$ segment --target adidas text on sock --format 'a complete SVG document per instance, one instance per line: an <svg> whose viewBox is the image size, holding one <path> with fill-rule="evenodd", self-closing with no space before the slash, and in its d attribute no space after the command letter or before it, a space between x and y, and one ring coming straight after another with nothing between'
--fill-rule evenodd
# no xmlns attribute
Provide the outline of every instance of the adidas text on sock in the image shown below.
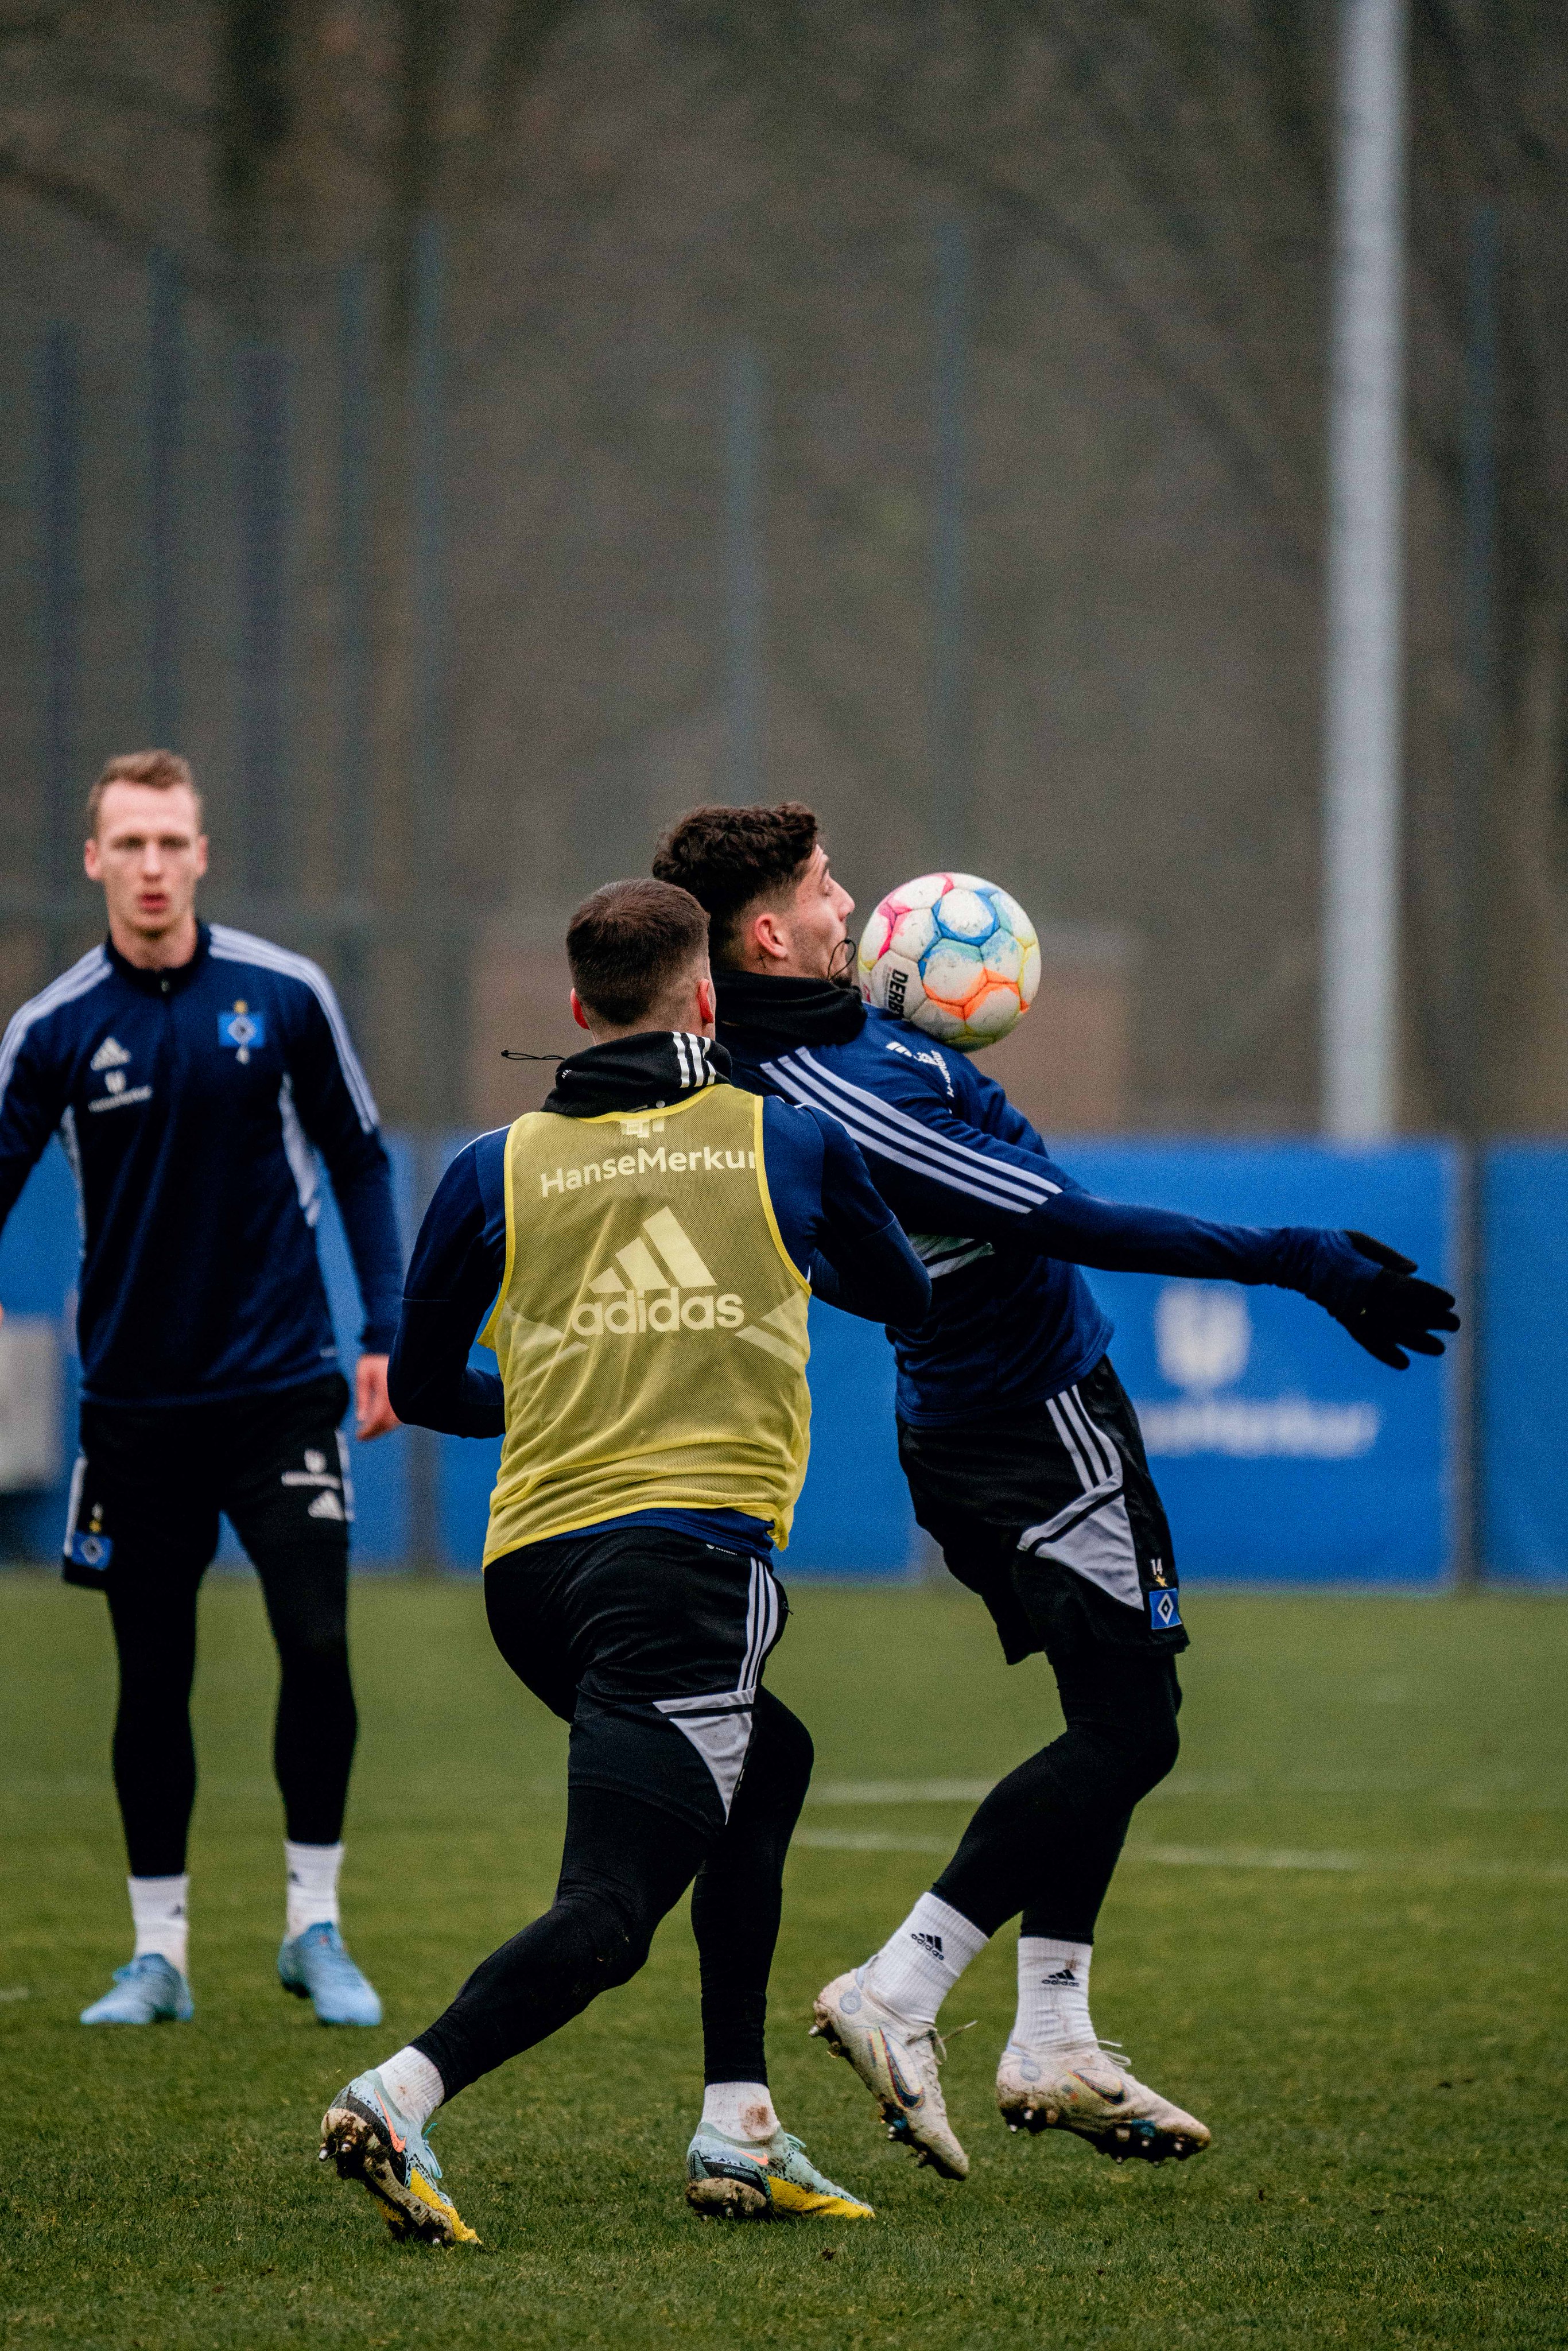
<svg viewBox="0 0 1568 2351"><path fill-rule="evenodd" d="M155 1877L131 1877L127 1880L134 1927L134 1956L154 1953L166 1959L183 1976L187 1971L189 1876L185 1874Z"/></svg>
<svg viewBox="0 0 1568 2351"><path fill-rule="evenodd" d="M338 1884L344 1849L341 1842L329 1845L297 1843L285 1839L287 1885L287 1935L292 1938L317 1923L340 1923Z"/></svg>
<svg viewBox="0 0 1568 2351"><path fill-rule="evenodd" d="M1092 1946L1051 1938L1020 1936L1018 1949L1019 2001L1012 2040L1030 2049L1065 2048L1081 2049L1096 2045L1088 1997Z"/></svg>
<svg viewBox="0 0 1568 2351"><path fill-rule="evenodd" d="M916 2024L933 2025L944 1997L989 1938L932 1892L922 1896L908 1917L871 1961L866 1977L867 1989L896 2014Z"/></svg>

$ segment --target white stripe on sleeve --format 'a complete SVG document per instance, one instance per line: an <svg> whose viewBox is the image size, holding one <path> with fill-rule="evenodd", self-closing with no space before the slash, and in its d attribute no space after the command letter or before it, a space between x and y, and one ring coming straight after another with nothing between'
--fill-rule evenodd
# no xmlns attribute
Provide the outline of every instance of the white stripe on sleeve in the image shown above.
<svg viewBox="0 0 1568 2351"><path fill-rule="evenodd" d="M111 967L102 946L96 946L16 1012L0 1040L0 1112L22 1046L31 1027L47 1015L82 996L109 977Z"/></svg>
<svg viewBox="0 0 1568 2351"><path fill-rule="evenodd" d="M894 1136L869 1114L822 1086L814 1072L804 1072L781 1061L769 1066L776 1081L795 1102L824 1111L838 1120L862 1149L953 1190L1016 1214L1026 1214L1040 1201L1019 1196L991 1171L998 1165L974 1154L974 1167L945 1155L943 1141L916 1127L914 1137Z"/></svg>
<svg viewBox="0 0 1568 2351"><path fill-rule="evenodd" d="M987 1176L1018 1190L1032 1207L1061 1192L1061 1186L1031 1169L1009 1161L1000 1160L949 1136L936 1134L924 1123L820 1061L807 1049L801 1049L786 1060L811 1072L831 1093L839 1097L885 1128L890 1135L936 1144L945 1155L985 1172Z"/></svg>

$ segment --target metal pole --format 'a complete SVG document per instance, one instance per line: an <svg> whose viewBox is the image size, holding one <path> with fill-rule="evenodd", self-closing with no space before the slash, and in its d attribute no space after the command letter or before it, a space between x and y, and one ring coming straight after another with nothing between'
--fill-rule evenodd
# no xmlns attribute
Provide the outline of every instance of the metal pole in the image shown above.
<svg viewBox="0 0 1568 2351"><path fill-rule="evenodd" d="M1465 680L1456 878L1460 915L1457 961L1458 1115L1466 1133L1478 1137L1482 1121L1482 1014L1485 805L1490 778L1493 663L1493 595L1497 487L1496 430L1497 386L1497 218L1494 205L1483 202L1475 207L1470 220L1467 272L1465 423L1462 486L1462 594Z"/></svg>
<svg viewBox="0 0 1568 2351"><path fill-rule="evenodd" d="M271 897L284 887L283 794L284 790L286 484L287 423L285 361L275 350L251 346L239 355L241 541L242 550L241 768L246 887L256 895Z"/></svg>
<svg viewBox="0 0 1568 2351"><path fill-rule="evenodd" d="M442 224L427 216L416 229L411 372L413 835L418 855L417 887L425 919L422 1096L425 1123L437 1133L455 1123L465 1094L466 955L456 924L452 842L454 816L448 714L445 250Z"/></svg>
<svg viewBox="0 0 1568 2351"><path fill-rule="evenodd" d="M968 715L967 576L967 415L970 257L967 224L951 215L939 222L936 234L935 434L936 476L932 544L933 659L931 841L937 859L962 865L974 854Z"/></svg>
<svg viewBox="0 0 1568 2351"><path fill-rule="evenodd" d="M759 355L747 341L732 345L727 366L726 437L727 475L726 523L729 781L737 803L753 802L760 797L762 774L762 628L763 615L762 485L763 378Z"/></svg>
<svg viewBox="0 0 1568 2351"><path fill-rule="evenodd" d="M1485 811L1492 751L1498 372L1497 302L1498 238L1495 205L1481 201L1471 213L1467 270L1465 419L1462 487L1462 602L1466 688L1455 842L1458 918L1453 1006L1455 1036L1455 1107L1463 1134L1459 1287L1463 1329L1455 1345L1456 1490L1453 1576L1460 1586L1479 1583L1486 1568L1483 1287L1486 1186L1484 1017Z"/></svg>
<svg viewBox="0 0 1568 2351"><path fill-rule="evenodd" d="M446 541L444 296L445 254L442 223L427 215L415 229L410 387L413 643L413 784L415 799L411 831L420 860L416 881L423 919L413 926L423 963L421 1089L423 1123L417 1174L420 1214L434 1188L442 1165L442 1133L455 1122L461 1099L466 1021L464 991L465 959L453 933L451 771L447 739ZM443 1563L438 1438L430 1431L414 1430L409 1445L411 1542L414 1565L423 1573L438 1572Z"/></svg>
<svg viewBox="0 0 1568 2351"><path fill-rule="evenodd" d="M1402 663L1402 415L1404 338L1405 0L1341 0L1335 268L1330 423L1322 1019L1324 1127L1343 1140L1375 1141L1392 1134L1397 1120L1399 847Z"/></svg>
<svg viewBox="0 0 1568 2351"><path fill-rule="evenodd" d="M340 748L337 835L340 895L353 903L367 895L371 874L371 723L370 607L370 398L368 270L361 260L345 265L339 281L340 428L339 436L339 581L341 637L342 737ZM339 949L340 977L350 1027L356 1027L364 1010L364 942L358 935L344 936Z"/></svg>
<svg viewBox="0 0 1568 2351"><path fill-rule="evenodd" d="M183 294L175 265L167 254L156 252L151 266L149 316L149 514L150 697L152 742L166 747L177 747L181 725L179 657L179 564L180 538L177 478L184 394Z"/></svg>
<svg viewBox="0 0 1568 2351"><path fill-rule="evenodd" d="M45 331L39 387L41 576L45 695L43 729L44 810L38 856L40 894L50 911L45 925L45 954L51 974L64 959L67 935L58 911L68 895L76 835L77 744L81 639L80 496L81 420L78 350L75 328L57 321Z"/></svg>

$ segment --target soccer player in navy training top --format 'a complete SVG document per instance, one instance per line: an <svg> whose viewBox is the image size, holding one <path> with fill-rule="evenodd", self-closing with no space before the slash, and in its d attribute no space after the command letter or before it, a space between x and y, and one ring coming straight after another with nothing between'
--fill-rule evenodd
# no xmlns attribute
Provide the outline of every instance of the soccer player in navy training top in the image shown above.
<svg viewBox="0 0 1568 2351"><path fill-rule="evenodd" d="M0 1222L53 1135L58 1135L78 1182L83 1238L77 1326L82 1374L80 1438L64 1544L66 1579L105 1594L120 1659L112 1766L129 1854L135 1954L81 2022L131 2025L188 2017L186 1841L196 1782L189 1714L199 1588L226 1513L257 1571L281 1666L274 1756L286 1816L287 1919L278 1975L326 2022L375 2024L381 2003L341 1943L337 1900L342 1820L357 1727L345 1633L351 1484L340 1426L347 1402L316 1251L321 1158L329 1173L354 1261L366 1318L356 1376L358 1434L367 1439L395 1426L385 1374L398 1310L400 1259L389 1168L371 1098L331 988L316 965L259 938L196 920L194 893L207 864L200 801L186 761L162 750L111 759L89 797L85 872L105 890L110 935L15 1015L0 1045Z"/></svg>
<svg viewBox="0 0 1568 2351"><path fill-rule="evenodd" d="M575 1011L593 1043L562 1062L544 1107L467 1145L442 1179L415 1246L392 1367L392 1395L402 1417L460 1435L505 1436L485 1552L485 1606L496 1642L517 1677L571 1727L564 1855L553 1905L477 1968L443 2015L413 2043L346 2085L324 2116L322 2155L370 2189L396 2234L450 2243L473 2237L442 2190L425 2135L432 2114L476 2078L539 2042L643 1965L654 1928L689 1886L700 1964L706 2074L703 2111L687 2153L687 2199L699 2215L858 2219L870 2209L819 2173L779 2123L768 2085L763 2027L785 1855L811 1770L810 1738L761 1680L788 1612L772 1565L807 1468L809 1292L879 1321L923 1314L930 1281L835 1120L733 1088L714 1030L706 917L686 892L643 881L606 885L580 907L567 933ZM480 1330L499 1373L468 1368Z"/></svg>
<svg viewBox="0 0 1568 2351"><path fill-rule="evenodd" d="M791 804L693 810L658 844L654 872L690 890L709 910L722 1040L739 1081L841 1118L933 1276L934 1309L922 1324L894 1328L899 1447L919 1522L940 1542L948 1566L990 1609L1009 1663L1043 1649L1056 1676L1066 1731L1003 1780L981 1805L936 1884L868 1965L833 1980L818 1999L816 2025L877 2096L891 2132L948 2177L963 2178L968 2161L946 2118L938 2077L937 2008L965 1966L1009 1919L1020 1914L1018 2018L998 2070L998 2103L1012 2128L1068 2127L1116 2158L1187 2156L1209 2144L1206 2126L1141 2083L1092 2026L1087 1985L1094 1926L1135 1804L1169 1771L1177 1752L1176 1654L1186 1646L1170 1535L1133 1410L1106 1354L1111 1331L1078 1267L1216 1278L1296 1290L1323 1307L1382 1363L1406 1369L1406 1349L1435 1356L1456 1322L1448 1293L1413 1279L1413 1262L1363 1235L1311 1228L1241 1228L1092 1197L1053 1162L1035 1131L967 1056L865 1005L847 985L849 895L834 883L811 810Z"/></svg>

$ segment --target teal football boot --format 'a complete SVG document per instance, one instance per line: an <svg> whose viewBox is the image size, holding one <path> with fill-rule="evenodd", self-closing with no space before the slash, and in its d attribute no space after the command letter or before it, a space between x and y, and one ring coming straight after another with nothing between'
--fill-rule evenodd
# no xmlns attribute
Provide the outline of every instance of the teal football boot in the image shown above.
<svg viewBox="0 0 1568 2351"><path fill-rule="evenodd" d="M801 2142L780 2129L766 2143L738 2141L705 2125L699 2126L688 2147L686 2201L698 2217L764 2220L782 2217L862 2220L874 2217L873 2208L827 2179L808 2160Z"/></svg>
<svg viewBox="0 0 1568 2351"><path fill-rule="evenodd" d="M279 1949L277 1965L280 1982L287 1991L312 2001L318 2021L326 2025L375 2026L381 2023L383 2011L377 1992L347 1951L337 1925L324 1921L310 1926L297 1937L285 1938Z"/></svg>
<svg viewBox="0 0 1568 2351"><path fill-rule="evenodd" d="M440 2246L481 2242L435 2183L443 2177L424 2134L398 2108L376 2070L359 2074L337 2095L323 2117L319 2161L334 2163L340 2179L358 2181L372 2196L395 2240L413 2239Z"/></svg>
<svg viewBox="0 0 1568 2351"><path fill-rule="evenodd" d="M188 1980L161 1954L143 1953L114 1971L110 1991L80 2012L79 2022L85 2025L142 2025L167 2021L190 2022L194 2012Z"/></svg>

